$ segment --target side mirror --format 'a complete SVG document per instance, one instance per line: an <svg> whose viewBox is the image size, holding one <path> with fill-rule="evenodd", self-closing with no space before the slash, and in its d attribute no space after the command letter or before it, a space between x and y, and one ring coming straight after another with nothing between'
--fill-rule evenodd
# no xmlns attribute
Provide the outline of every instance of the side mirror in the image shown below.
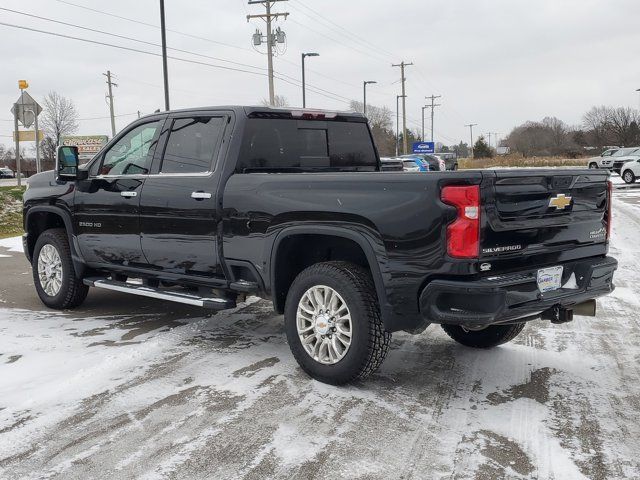
<svg viewBox="0 0 640 480"><path fill-rule="evenodd" d="M56 163L56 176L60 179L76 179L77 175L79 162L78 149L76 146L60 146L57 148Z"/></svg>

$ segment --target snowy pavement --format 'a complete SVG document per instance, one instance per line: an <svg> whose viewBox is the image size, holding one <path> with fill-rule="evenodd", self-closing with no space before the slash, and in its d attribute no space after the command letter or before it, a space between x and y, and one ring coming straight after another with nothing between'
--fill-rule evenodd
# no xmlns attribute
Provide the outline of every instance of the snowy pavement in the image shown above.
<svg viewBox="0 0 640 480"><path fill-rule="evenodd" d="M617 291L600 301L598 318L577 317L571 324L555 325L541 321L531 322L514 342L490 351L477 351L457 345L433 325L423 335L393 334L392 349L381 371L366 382L338 389L311 380L299 370L289 352L280 318L266 301L253 299L233 310L212 315L197 309L169 311L165 303L141 302L133 315L127 313L125 296L110 293L89 297L87 304L74 312L52 312L31 301L29 270L18 240L0 240L0 393L0 479L177 478L311 478L602 479L640 478L640 299L637 286L640 281L640 190L615 191L612 254L621 262L616 277Z"/></svg>

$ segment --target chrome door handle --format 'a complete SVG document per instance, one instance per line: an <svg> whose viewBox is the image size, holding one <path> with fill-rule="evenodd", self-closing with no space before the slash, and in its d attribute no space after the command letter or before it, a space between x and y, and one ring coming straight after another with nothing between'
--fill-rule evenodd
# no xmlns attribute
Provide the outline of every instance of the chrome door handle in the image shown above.
<svg viewBox="0 0 640 480"><path fill-rule="evenodd" d="M206 199L210 199L212 196L212 194L208 192L196 191L195 191L191 193L191 198L199 200Z"/></svg>
<svg viewBox="0 0 640 480"><path fill-rule="evenodd" d="M136 191L123 191L119 194L123 197L129 198L138 196Z"/></svg>

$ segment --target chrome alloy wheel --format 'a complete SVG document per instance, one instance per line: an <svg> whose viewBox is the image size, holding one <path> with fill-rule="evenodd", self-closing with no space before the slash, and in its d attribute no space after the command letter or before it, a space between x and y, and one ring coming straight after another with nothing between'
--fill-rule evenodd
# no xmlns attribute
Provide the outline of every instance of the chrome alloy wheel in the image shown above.
<svg viewBox="0 0 640 480"><path fill-rule="evenodd" d="M52 244L45 244L40 250L38 258L38 274L41 287L47 295L53 297L57 295L61 289L62 283L63 271L61 258L57 249Z"/></svg>
<svg viewBox="0 0 640 480"><path fill-rule="evenodd" d="M352 336L352 322L349 309L343 298L333 288L323 285L317 285L307 290L300 299L297 310L296 321L298 336L306 352L315 360L320 363L330 365L335 364L343 358L349 349Z"/></svg>

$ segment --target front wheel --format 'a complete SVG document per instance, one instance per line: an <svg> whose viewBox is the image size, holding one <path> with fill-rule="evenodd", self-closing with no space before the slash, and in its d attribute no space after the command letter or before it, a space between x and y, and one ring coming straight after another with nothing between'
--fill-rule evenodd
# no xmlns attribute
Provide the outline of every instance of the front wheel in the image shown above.
<svg viewBox="0 0 640 480"><path fill-rule="evenodd" d="M591 169L598 169L598 165L594 162L590 162L588 168Z"/></svg>
<svg viewBox="0 0 640 480"><path fill-rule="evenodd" d="M630 184L635 182L636 178L634 174L631 170L625 170L622 175L622 177L625 182L625 183Z"/></svg>
<svg viewBox="0 0 640 480"><path fill-rule="evenodd" d="M41 300L46 306L56 309L74 308L83 302L88 292L88 287L83 284L81 279L76 276L71 257L71 253L66 232L62 229L52 229L44 232L37 238L32 260L32 270L34 283L38 294Z"/></svg>
<svg viewBox="0 0 640 480"><path fill-rule="evenodd" d="M313 378L324 383L337 385L344 384L366 377L379 368L388 353L391 334L384 330L375 288L369 272L357 265L346 262L326 262L313 265L300 273L291 285L286 299L284 319L288 343L295 359L303 370Z"/></svg>
<svg viewBox="0 0 640 480"><path fill-rule="evenodd" d="M488 349L506 343L514 339L525 327L525 322L519 323L500 325L491 325L481 329L468 329L462 326L454 325L441 325L447 335L460 344L470 347Z"/></svg>

